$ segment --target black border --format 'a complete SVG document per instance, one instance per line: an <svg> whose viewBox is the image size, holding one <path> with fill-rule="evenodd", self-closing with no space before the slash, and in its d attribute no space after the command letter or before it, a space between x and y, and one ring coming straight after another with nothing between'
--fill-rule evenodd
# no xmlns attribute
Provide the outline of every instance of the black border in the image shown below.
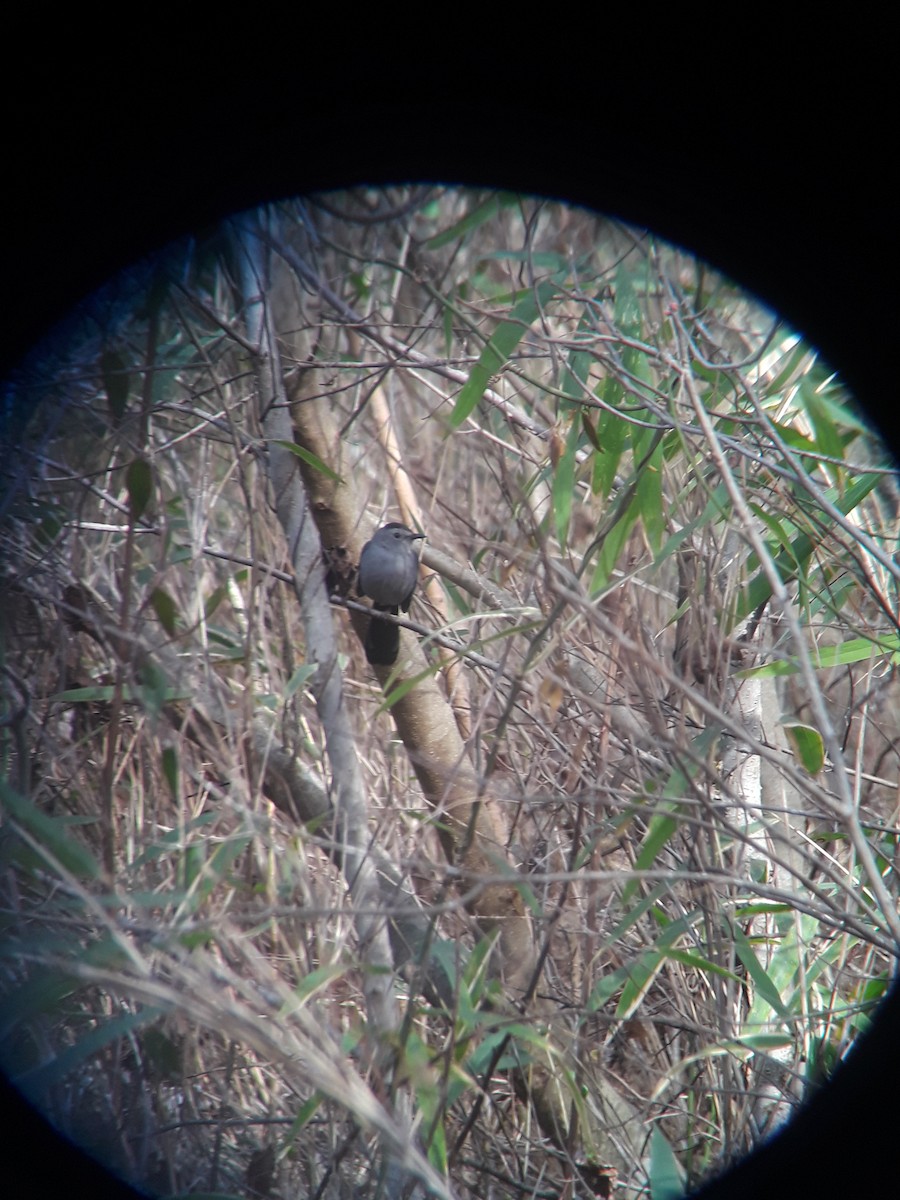
<svg viewBox="0 0 900 1200"><path fill-rule="evenodd" d="M296 192L415 179L489 186L556 196L645 225L705 258L761 297L807 335L842 374L896 453L897 238L892 185L892 72L886 35L843 14L834 30L761 26L764 16L749 12L712 47L692 29L661 29L649 9L617 29L548 11L525 39L490 41L480 26L442 49L440 32L424 36L415 21L372 33L351 22L301 27L278 38L272 28L246 30L236 16L227 37L188 36L178 27L148 40L140 27L124 38L109 28L63 35L49 52L46 29L9 34L12 63L3 84L5 188L0 209L0 280L7 300L0 343L0 379L43 332L120 267L236 210ZM705 1196L857 1195L881 1182L900 1127L900 995L896 992L836 1080L788 1131ZM116 1184L55 1135L0 1079L0 1124L8 1157L31 1197L138 1195Z"/></svg>

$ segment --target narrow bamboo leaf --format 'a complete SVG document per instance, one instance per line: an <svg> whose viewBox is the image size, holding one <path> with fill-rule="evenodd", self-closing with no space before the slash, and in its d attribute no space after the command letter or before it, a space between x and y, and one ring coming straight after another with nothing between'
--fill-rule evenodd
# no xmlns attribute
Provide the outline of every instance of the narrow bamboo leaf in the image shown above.
<svg viewBox="0 0 900 1200"><path fill-rule="evenodd" d="M601 976L593 986L587 1006L587 1012L595 1012L602 1008L624 986L627 981L629 973L627 967L622 967Z"/></svg>
<svg viewBox="0 0 900 1200"><path fill-rule="evenodd" d="M844 457L845 441L838 429L832 411L824 402L824 398L820 395L804 380L801 384L799 391L803 403L814 429L817 449L821 454L843 461ZM835 464L826 464L833 473Z"/></svg>
<svg viewBox="0 0 900 1200"><path fill-rule="evenodd" d="M493 194L449 228L438 233L424 243L425 250L436 250L465 235L492 218L500 211L518 202L518 197L513 193L498 192Z"/></svg>
<svg viewBox="0 0 900 1200"><path fill-rule="evenodd" d="M738 1045L757 1052L766 1052L784 1048L793 1044L791 1037L785 1034L771 1033L769 1034L754 1034L743 1036L739 1039Z"/></svg>
<svg viewBox="0 0 900 1200"><path fill-rule="evenodd" d="M581 414L582 428L593 449L599 453L603 453L603 448L599 438L596 426L592 423L587 409L582 409Z"/></svg>
<svg viewBox="0 0 900 1200"><path fill-rule="evenodd" d="M285 699L289 698L294 695L297 691L305 687L309 680L314 677L318 669L317 665L307 663L299 666L294 672L285 689Z"/></svg>
<svg viewBox="0 0 900 1200"><path fill-rule="evenodd" d="M177 828L169 831L150 844L144 852L135 859L131 865L133 870L139 868L147 863L169 855L182 853L184 840L189 834L196 830L202 829L216 820L219 815L215 812L206 812L187 822L182 829ZM156 902L159 903L159 895Z"/></svg>
<svg viewBox="0 0 900 1200"><path fill-rule="evenodd" d="M78 878L93 879L100 877L100 867L87 849L72 838L71 831L67 823L59 819L49 817L0 779L0 798L5 809L18 824L29 833L38 846L42 847L70 873Z"/></svg>
<svg viewBox="0 0 900 1200"><path fill-rule="evenodd" d="M900 660L900 634L888 634L875 641L864 638L855 638L831 647L820 647L812 650L810 656L814 669L830 669L834 667L864 661L872 662L881 657L887 657L892 665L897 665ZM776 661L738 672L736 677L745 678L753 676L759 678L776 677L795 673L801 668L795 659Z"/></svg>
<svg viewBox="0 0 900 1200"><path fill-rule="evenodd" d="M788 561L793 563L796 569L800 565L793 557L793 549L791 541L791 536L782 523L774 514L768 512L759 505L751 502L750 507L763 522L771 533L776 544L784 551ZM772 552L777 554L777 550Z"/></svg>
<svg viewBox="0 0 900 1200"><path fill-rule="evenodd" d="M633 502L619 520L606 535L600 548L596 566L590 583L590 594L593 599L609 585L614 570L619 560L622 549L633 526L639 515L637 507Z"/></svg>
<svg viewBox="0 0 900 1200"><path fill-rule="evenodd" d="M557 539L562 549L566 547L575 488L576 454L580 439L581 424L577 419L572 419L563 454L555 466L551 491Z"/></svg>
<svg viewBox="0 0 900 1200"><path fill-rule="evenodd" d="M713 974L736 981L741 982L740 977L733 972L701 956L690 952L674 949L670 949L665 952L665 957L671 961L676 961L699 971Z"/></svg>
<svg viewBox="0 0 900 1200"><path fill-rule="evenodd" d="M760 568L744 591L742 600L737 606L732 629L771 597L771 584L765 572ZM781 578L786 581L796 576L797 564L805 564L812 554L814 547L809 535L802 533L792 540L789 554L786 552L775 559L775 565ZM860 476L842 495L833 498L833 503L846 515L856 508L877 485L880 478L879 473L871 472Z"/></svg>
<svg viewBox="0 0 900 1200"><path fill-rule="evenodd" d="M649 1177L651 1200L679 1200L684 1194L686 1179L683 1171L670 1145L658 1125L654 1123L650 1136Z"/></svg>
<svg viewBox="0 0 900 1200"><path fill-rule="evenodd" d="M835 390L834 388L827 388L816 392L816 402L834 425L857 434L870 435L872 430L862 419L853 412L850 404L833 398L829 393ZM841 389L836 389L839 394Z"/></svg>
<svg viewBox="0 0 900 1200"><path fill-rule="evenodd" d="M227 584L220 584L209 594L204 603L204 617L208 620L215 612L227 594L228 588Z"/></svg>
<svg viewBox="0 0 900 1200"><path fill-rule="evenodd" d="M170 745L163 748L161 759L163 774L173 800L178 800L179 794L178 780L179 772L178 752L177 747Z"/></svg>
<svg viewBox="0 0 900 1200"><path fill-rule="evenodd" d="M779 990L760 962L749 940L744 933L739 924L732 922L730 928L736 951L760 997L781 1017L787 1018L788 1013L782 1001Z"/></svg>
<svg viewBox="0 0 900 1200"><path fill-rule="evenodd" d="M93 1030L80 1036L77 1042L60 1053L52 1061L26 1073L17 1080L18 1085L30 1096L39 1096L60 1082L85 1060L93 1056L111 1042L118 1040L141 1026L157 1019L164 1010L157 1008L146 1008L137 1013L128 1013L122 1016L105 1020Z"/></svg>
<svg viewBox="0 0 900 1200"><path fill-rule="evenodd" d="M513 351L541 310L558 292L558 283L553 280L544 280L533 289L529 289L520 296L507 318L500 323L483 349L466 382L458 395L450 420L451 427L458 428L468 417L480 401L490 380L508 361Z"/></svg>
<svg viewBox="0 0 900 1200"><path fill-rule="evenodd" d="M680 821L677 805L667 805L665 811L657 810L652 816L643 842L635 864L636 870L646 870L651 869L658 855L677 829ZM638 883L633 880L628 884L622 900L627 900Z"/></svg>
<svg viewBox="0 0 900 1200"><path fill-rule="evenodd" d="M342 963L329 963L314 969L301 979L294 990L293 998L283 1005L279 1013L279 1017L284 1017L295 1011L334 980L346 976L348 969L347 965Z"/></svg>
<svg viewBox="0 0 900 1200"><path fill-rule="evenodd" d="M429 1161L439 1174L446 1176L448 1169L448 1160L446 1138L443 1121L438 1117L429 1123L432 1131L431 1138L427 1150L427 1156Z"/></svg>
<svg viewBox="0 0 900 1200"><path fill-rule="evenodd" d="M503 1030L498 1030L486 1034L467 1060L466 1065L467 1070L475 1077L479 1076L487 1068L495 1051L507 1038L507 1033ZM497 1070L508 1069L517 1065L517 1060L514 1054L511 1052L502 1056L497 1065Z"/></svg>
<svg viewBox="0 0 900 1200"><path fill-rule="evenodd" d="M647 952L632 966L628 979L623 988L616 1010L617 1019L628 1020L636 1010L665 962L665 957L661 952Z"/></svg>
<svg viewBox="0 0 900 1200"><path fill-rule="evenodd" d="M109 702L113 697L116 688L112 685L98 685L71 689L52 695L51 700L59 702L74 703Z"/></svg>
<svg viewBox="0 0 900 1200"><path fill-rule="evenodd" d="M626 909L625 914L617 924L610 936L610 943L619 941L638 921L644 914L655 908L659 900L668 890L669 886L668 882L659 882L645 897L629 907L622 905Z"/></svg>
<svg viewBox="0 0 900 1200"><path fill-rule="evenodd" d="M200 882L196 892L198 899L206 899L224 878L229 869L250 843L250 836L238 836L218 845L202 868L203 877Z"/></svg>
<svg viewBox="0 0 900 1200"><path fill-rule="evenodd" d="M0 1000L0 1044L12 1034L22 1022L34 1019L37 1015L54 1011L60 1003L79 989L81 985L67 972L54 968L39 969L26 981L16 987ZM4 1054L11 1052L11 1046Z"/></svg>
<svg viewBox="0 0 900 1200"><path fill-rule="evenodd" d="M561 379L560 390L579 403L583 402L588 393L586 385L593 359L587 351L574 349L570 352ZM580 322L579 331L584 323Z"/></svg>
<svg viewBox="0 0 900 1200"><path fill-rule="evenodd" d="M824 765L825 757L824 743L820 733L813 727L800 723L785 723L783 725L795 757L810 775L815 775L819 773Z"/></svg>
<svg viewBox="0 0 900 1200"><path fill-rule="evenodd" d="M614 483L624 449L627 432L627 424L617 412L603 411L598 424L597 437L602 453L596 456L593 465L592 488L594 493L603 497L608 496ZM615 406L621 398L621 386L610 376L601 386L601 395L605 404Z"/></svg>
<svg viewBox="0 0 900 1200"><path fill-rule="evenodd" d="M323 1102L324 1098L320 1092L314 1092L310 1098L300 1107L285 1138L287 1144L300 1132L316 1113Z"/></svg>
<svg viewBox="0 0 900 1200"><path fill-rule="evenodd" d="M695 921L697 913L690 913L671 922L663 928L654 946L643 953L636 962L630 965L629 976L621 995L616 1011L617 1018L627 1020L636 1011L654 980L678 941L688 933ZM659 916L660 910L655 908L652 915Z"/></svg>
<svg viewBox="0 0 900 1200"><path fill-rule="evenodd" d="M142 458L138 458L130 463L126 471L126 485L128 493L129 512L132 520L138 520L145 511L151 497L153 481L151 468L148 462Z"/></svg>
<svg viewBox="0 0 900 1200"><path fill-rule="evenodd" d="M176 625L177 609L174 601L169 593L161 588L155 588L151 594L150 599L151 604L166 633L173 637L176 632Z"/></svg>
<svg viewBox="0 0 900 1200"><path fill-rule="evenodd" d="M615 286L615 321L624 336L631 338L638 338L642 331L642 313L637 293L635 289L630 266L623 262L616 273ZM625 354L634 354L634 348L626 348Z"/></svg>
<svg viewBox="0 0 900 1200"><path fill-rule="evenodd" d="M164 706L171 697L173 690L170 685L167 673L158 662L148 658L141 664L136 685L134 689L134 696L152 716L158 716Z"/></svg>
<svg viewBox="0 0 900 1200"><path fill-rule="evenodd" d="M102 703L111 701L116 690L114 685L99 685L91 687L77 688L54 694L51 698L55 701L70 703ZM162 696L163 701L167 703L177 701L189 700L191 696L180 689L174 688L166 688ZM128 702L133 702L145 699L143 691L126 686L122 689L123 698Z"/></svg>
<svg viewBox="0 0 900 1200"><path fill-rule="evenodd" d="M305 448L293 442L275 439L271 443L288 451L300 459L309 466L333 482L342 483L342 477L313 453Z"/></svg>
<svg viewBox="0 0 900 1200"><path fill-rule="evenodd" d="M689 779L681 768L674 768L667 778L660 797L661 802L651 817L645 837L635 863L635 870L648 870L653 866L659 854L679 825L681 809L679 802L689 788ZM719 730L711 725L692 740L693 760L695 764L705 761L710 749L719 736ZM623 905L631 898L639 886L639 878L634 878L627 883L622 895ZM695 766L690 772L692 776L699 769Z"/></svg>
<svg viewBox="0 0 900 1200"><path fill-rule="evenodd" d="M765 396L770 397L778 395L793 379L810 352L806 343L799 339L791 346L786 348L781 360L777 375L766 385Z"/></svg>
<svg viewBox="0 0 900 1200"><path fill-rule="evenodd" d="M655 556L659 551L665 526L665 516L663 511L662 486L663 447L661 442L651 454L649 461L645 462L639 474L636 490L636 503L648 542Z"/></svg>

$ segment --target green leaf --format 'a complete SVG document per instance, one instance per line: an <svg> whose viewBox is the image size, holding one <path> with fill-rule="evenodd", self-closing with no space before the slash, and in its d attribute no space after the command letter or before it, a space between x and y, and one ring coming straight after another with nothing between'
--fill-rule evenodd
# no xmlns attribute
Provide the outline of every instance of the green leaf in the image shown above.
<svg viewBox="0 0 900 1200"><path fill-rule="evenodd" d="M217 586L208 596L204 602L204 616L207 620L210 619L228 593L228 585L224 583Z"/></svg>
<svg viewBox="0 0 900 1200"><path fill-rule="evenodd" d="M622 549L633 526L639 515L637 504L633 503L626 508L625 512L607 533L603 539L590 585L590 596L595 599L609 585L614 570L619 560Z"/></svg>
<svg viewBox="0 0 900 1200"><path fill-rule="evenodd" d="M436 234L424 243L425 250L436 250L449 243L464 236L495 216L503 209L518 203L519 198L515 194L503 192L495 192L450 227Z"/></svg>
<svg viewBox="0 0 900 1200"><path fill-rule="evenodd" d="M587 351L574 349L569 354L565 369L562 374L560 390L581 405L589 393L585 386L593 359ZM585 324L582 320L579 324L579 332Z"/></svg>
<svg viewBox="0 0 900 1200"><path fill-rule="evenodd" d="M313 453L300 445L286 440L273 439L271 443L288 451L300 459L309 466L333 482L338 483L343 483L343 478Z"/></svg>
<svg viewBox="0 0 900 1200"><path fill-rule="evenodd" d="M823 396L818 393L808 375L801 381L799 394L813 427L815 433L816 449L823 455L843 461L845 445L844 440L837 427L832 408L825 403ZM827 464L827 468L834 478L836 464Z"/></svg>
<svg viewBox="0 0 900 1200"><path fill-rule="evenodd" d="M789 1015L777 986L760 962L750 942L738 923L732 922L729 927L736 951L759 995L771 1008L778 1015L786 1019Z"/></svg>
<svg viewBox="0 0 900 1200"><path fill-rule="evenodd" d="M64 1000L79 990L82 985L69 973L53 967L38 970L28 979L0 1000L0 1044L12 1035L17 1035L20 1025L46 1012L51 1012ZM4 1059L9 1051L4 1051ZM50 947L42 946L45 951Z"/></svg>
<svg viewBox="0 0 900 1200"><path fill-rule="evenodd" d="M126 485L128 493L129 512L132 520L137 521L145 511L152 494L153 480L151 467L145 459L139 457L130 463L126 471Z"/></svg>
<svg viewBox="0 0 900 1200"><path fill-rule="evenodd" d="M146 1008L137 1013L127 1013L118 1017L103 1020L96 1028L80 1036L76 1042L60 1053L52 1060L20 1076L16 1083L30 1096L40 1096L52 1087L58 1084L77 1067L111 1042L118 1040L145 1024L157 1020L163 1009Z"/></svg>
<svg viewBox="0 0 900 1200"><path fill-rule="evenodd" d="M655 945L642 953L635 962L631 963L627 980L623 988L616 1010L616 1017L622 1020L628 1020L639 1006L651 985L672 951L673 947L690 929L696 918L695 913L686 915L667 924L657 939ZM653 915L658 916L660 910L655 910Z"/></svg>
<svg viewBox="0 0 900 1200"><path fill-rule="evenodd" d="M591 488L594 493L603 497L607 497L614 483L624 449L627 433L627 422L615 411L603 410L600 415L596 437L601 452L595 455ZM604 404L614 406L619 403L622 393L621 385L612 376L599 385Z"/></svg>
<svg viewBox="0 0 900 1200"><path fill-rule="evenodd" d="M680 1200L684 1193L686 1180L685 1175L670 1145L657 1124L653 1125L650 1136L649 1175L650 1190L652 1200Z"/></svg>
<svg viewBox="0 0 900 1200"><path fill-rule="evenodd" d="M766 1052L779 1049L792 1045L792 1040L787 1034L771 1033L763 1033L761 1034L752 1034L740 1037L737 1045L757 1052Z"/></svg>
<svg viewBox="0 0 900 1200"><path fill-rule="evenodd" d="M333 980L344 977L349 969L347 963L333 962L314 969L301 979L294 990L294 995L282 1007L279 1012L279 1017L283 1018L293 1012L304 1004L314 995L330 984Z"/></svg>
<svg viewBox="0 0 900 1200"><path fill-rule="evenodd" d="M155 841L150 844L131 864L132 870L163 857L176 854L182 855L184 847L183 841L188 835L196 830L201 830L206 826L214 822L219 815L215 812L205 812L185 823L183 829L175 828L163 834Z"/></svg>
<svg viewBox="0 0 900 1200"><path fill-rule="evenodd" d="M897 666L900 660L900 635L893 633L879 637L877 641L866 638L854 638L834 646L817 648L811 651L810 656L813 668L819 670L864 661L871 662L880 657L888 657L891 664ZM775 677L796 673L800 668L796 659L780 660L744 670L736 673L738 678L747 678L753 676L760 678Z"/></svg>
<svg viewBox="0 0 900 1200"><path fill-rule="evenodd" d="M192 906L195 910L200 901L205 900L225 877L230 868L247 847L252 840L249 836L242 835L230 838L216 847L207 861L202 864L198 873L200 877Z"/></svg>
<svg viewBox="0 0 900 1200"><path fill-rule="evenodd" d="M642 330L642 313L638 297L632 278L632 268L624 260L617 270L614 288L615 296L615 322L618 328L625 337L636 339L640 337ZM639 353L632 347L627 347L622 357Z"/></svg>
<svg viewBox="0 0 900 1200"><path fill-rule="evenodd" d="M558 283L554 280L544 280L533 289L529 289L521 294L506 319L501 321L485 346L457 398L450 420L451 428L458 428L468 417L480 401L491 378L503 368L528 328L542 310L558 292Z"/></svg>
<svg viewBox="0 0 900 1200"><path fill-rule="evenodd" d="M635 501L651 549L655 556L659 552L665 525L662 495L662 477L663 447L661 442L653 451L648 461L644 462L638 476Z"/></svg>
<svg viewBox="0 0 900 1200"><path fill-rule="evenodd" d="M690 789L689 776L693 777L699 768L697 764L705 761L710 749L720 733L713 725L692 739L690 766L687 772L679 767L673 769L666 780L659 803L651 818L635 863L635 870L646 870L652 868L661 850L667 843L677 828L681 818L681 800ZM641 882L637 877L627 883L622 895L623 904L627 903Z"/></svg>
<svg viewBox="0 0 900 1200"><path fill-rule="evenodd" d="M170 745L163 748L161 759L162 770L172 797L177 803L179 797L178 778L178 749L174 746Z"/></svg>
<svg viewBox="0 0 900 1200"><path fill-rule="evenodd" d="M310 664L306 663L299 666L293 673L288 683L285 688L285 699L292 697L297 691L305 687L309 680L314 677L318 669L317 664Z"/></svg>
<svg viewBox="0 0 900 1200"><path fill-rule="evenodd" d="M784 729L792 748L795 757L810 775L816 775L823 769L825 758L824 743L821 734L814 727L797 722L783 722Z"/></svg>
<svg viewBox="0 0 900 1200"><path fill-rule="evenodd" d="M813 542L808 534L802 533L791 541L789 550L783 552L775 558L774 564L782 580L788 581L798 574L798 564L803 567L812 555L814 548ZM761 567L743 593L732 623L732 628L771 598L771 583ZM829 488L829 498L845 516L854 510L878 484L881 477L876 471L861 475L842 495L834 496Z"/></svg>
<svg viewBox="0 0 900 1200"><path fill-rule="evenodd" d="M169 593L161 588L155 588L150 596L150 602L165 631L170 636L174 636L176 632L176 625L177 609L174 601Z"/></svg>
<svg viewBox="0 0 900 1200"><path fill-rule="evenodd" d="M324 1098L320 1092L314 1092L306 1102L301 1105L284 1140L289 1143L305 1126L315 1114L323 1102Z"/></svg>
<svg viewBox="0 0 900 1200"><path fill-rule="evenodd" d="M594 984L587 1005L587 1013L595 1012L602 1008L612 997L624 987L630 976L630 970L628 966L623 966L601 976Z"/></svg>
<svg viewBox="0 0 900 1200"><path fill-rule="evenodd" d="M116 689L115 685L96 685L96 686L71 689L53 695L51 699L58 702L75 703L108 703L113 699ZM122 690L123 699L127 702L147 702L147 694L144 689L125 686ZM191 694L175 688L165 688L160 697L166 703L191 699Z"/></svg>
<svg viewBox="0 0 900 1200"><path fill-rule="evenodd" d="M141 664L134 692L135 698L152 716L158 716L164 706L171 698L173 691L169 683L168 676L160 664L147 657Z"/></svg>
<svg viewBox="0 0 900 1200"><path fill-rule="evenodd" d="M788 383L792 382L804 361L810 353L808 345L794 335L790 335L789 344L782 343L783 353L776 376L766 385L765 392L766 397L778 397Z"/></svg>
<svg viewBox="0 0 900 1200"><path fill-rule="evenodd" d="M95 879L101 875L99 866L87 849L72 838L68 823L63 820L49 817L0 779L0 799L9 814L32 838L39 850L43 848L67 871L78 878Z"/></svg>
<svg viewBox="0 0 900 1200"><path fill-rule="evenodd" d="M603 453L603 448L598 435L597 427L591 421L588 409L582 409L581 414L582 428L584 433L594 450L599 453Z"/></svg>
<svg viewBox="0 0 900 1200"><path fill-rule="evenodd" d="M577 419L573 419L569 431L564 452L554 468L552 486L552 497L557 539L562 549L566 546L575 487L576 454L580 439L581 425Z"/></svg>

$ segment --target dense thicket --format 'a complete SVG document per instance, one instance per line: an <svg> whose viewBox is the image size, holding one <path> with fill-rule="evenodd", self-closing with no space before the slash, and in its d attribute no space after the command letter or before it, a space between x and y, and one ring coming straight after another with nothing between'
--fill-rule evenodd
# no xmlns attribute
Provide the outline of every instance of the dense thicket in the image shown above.
<svg viewBox="0 0 900 1200"><path fill-rule="evenodd" d="M403 189L312 198L241 219L113 282L15 380L16 400L40 402L4 495L2 1056L6 1069L67 1129L159 1194L371 1196L418 1188L453 1197L557 1195L566 1184L629 1195L698 1179L746 1151L834 1068L887 986L897 936L897 496L895 478L840 383L797 334L728 283L651 236L579 211L506 195ZM353 572L363 542L387 518L426 532L421 579L396 669L368 667Z"/></svg>

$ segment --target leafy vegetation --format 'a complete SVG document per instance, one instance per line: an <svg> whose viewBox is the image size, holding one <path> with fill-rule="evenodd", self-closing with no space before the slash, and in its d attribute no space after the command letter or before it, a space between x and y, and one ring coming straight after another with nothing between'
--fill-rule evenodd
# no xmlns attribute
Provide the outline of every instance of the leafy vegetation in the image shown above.
<svg viewBox="0 0 900 1200"><path fill-rule="evenodd" d="M569 1193L670 1196L743 1153L824 1080L864 1027L891 974L898 922L897 477L837 378L798 335L724 279L650 235L586 213L515 196L410 188L310 198L236 220L109 284L10 385L10 402L38 405L4 490L0 1062L58 1123L129 1177L163 1195L539 1197ZM360 647L366 621L351 583L360 547L386 518L426 531L422 581L396 667L373 676Z"/></svg>

